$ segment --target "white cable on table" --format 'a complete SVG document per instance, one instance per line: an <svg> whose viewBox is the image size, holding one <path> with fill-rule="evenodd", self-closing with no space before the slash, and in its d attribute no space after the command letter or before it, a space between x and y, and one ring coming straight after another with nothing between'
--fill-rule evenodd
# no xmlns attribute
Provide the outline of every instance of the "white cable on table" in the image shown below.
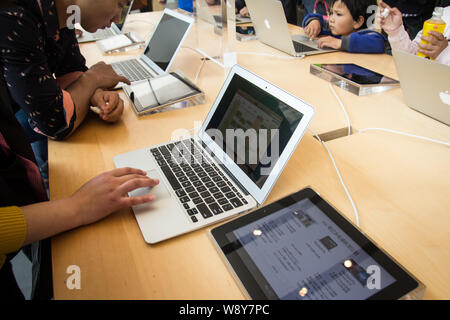
<svg viewBox="0 0 450 320"><path fill-rule="evenodd" d="M329 85L330 89L334 95L336 99L340 105L343 111L347 121L348 131L348 136L352 135L351 134L351 123L348 114L344 105L339 97L336 92L331 82Z"/></svg>
<svg viewBox="0 0 450 320"><path fill-rule="evenodd" d="M315 132L310 129L308 129L321 143L324 146L328 153L332 161L334 167L336 171L339 178L340 182L343 187L346 194L352 206L356 219L356 224L359 228L360 227L359 214L355 204L343 180L339 170L337 166L333 156L331 152L327 146Z"/></svg>
<svg viewBox="0 0 450 320"><path fill-rule="evenodd" d="M281 59L290 59L288 60L296 59L300 59L304 58L304 56L298 57L289 56L275 55L266 53L252 52L235 52L239 55L257 55L262 56L273 57Z"/></svg>
<svg viewBox="0 0 450 320"><path fill-rule="evenodd" d="M450 147L450 142L447 142L434 139L426 137L416 135L402 132L394 130L382 128L367 128L357 131L361 133L368 131L382 131L395 134L406 136L431 142L444 145L448 147L449 145Z"/></svg>
<svg viewBox="0 0 450 320"><path fill-rule="evenodd" d="M201 71L206 61L205 57L204 59L203 57L202 62L196 74L194 82L196 84L198 83L198 79Z"/></svg>

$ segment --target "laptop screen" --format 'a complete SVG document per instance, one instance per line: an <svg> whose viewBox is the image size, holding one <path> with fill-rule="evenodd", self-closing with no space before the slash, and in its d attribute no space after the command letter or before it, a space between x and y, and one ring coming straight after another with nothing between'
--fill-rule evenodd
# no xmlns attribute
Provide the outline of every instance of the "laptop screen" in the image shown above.
<svg viewBox="0 0 450 320"><path fill-rule="evenodd" d="M128 1L126 5L123 7L120 22L117 24L116 25L121 32L125 22L131 8L133 1Z"/></svg>
<svg viewBox="0 0 450 320"><path fill-rule="evenodd" d="M176 17L166 14L164 14L155 30L151 39L144 53L151 60L163 70L166 71L169 64L190 25L190 23L176 18Z"/></svg>
<svg viewBox="0 0 450 320"><path fill-rule="evenodd" d="M295 131L303 116L304 115L264 90L258 87L240 76L235 74L221 100L205 131L212 139L260 189L262 188Z"/></svg>

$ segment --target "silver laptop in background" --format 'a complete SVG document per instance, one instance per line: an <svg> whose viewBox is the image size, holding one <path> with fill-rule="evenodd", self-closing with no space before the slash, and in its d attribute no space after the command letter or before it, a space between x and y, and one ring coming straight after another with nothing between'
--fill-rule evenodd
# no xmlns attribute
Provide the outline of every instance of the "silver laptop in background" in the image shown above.
<svg viewBox="0 0 450 320"><path fill-rule="evenodd" d="M203 20L211 24L216 24L221 27L222 21L222 16L220 15L213 15L211 11L210 7L205 0L197 0L196 3L196 15ZM240 14L236 14L236 20L235 18L236 25L242 24L251 23L252 21L250 17L241 16Z"/></svg>
<svg viewBox="0 0 450 320"><path fill-rule="evenodd" d="M443 123L450 125L450 66L445 65L404 52L393 50L393 54L401 86L406 103L409 107Z"/></svg>
<svg viewBox="0 0 450 320"><path fill-rule="evenodd" d="M110 28L101 29L94 33L90 33L86 31L82 30L83 32L82 36L78 38L78 43L84 43L96 41L106 39L110 37L122 34L122 31L129 14L133 5L134 1L135 0L131 0L127 5L123 7L122 11L122 15L119 24L112 23Z"/></svg>
<svg viewBox="0 0 450 320"><path fill-rule="evenodd" d="M188 137L134 151L114 157L115 167L133 167L147 171L149 177L160 180L159 185L151 189L143 188L131 192L129 196L155 195L155 201L132 208L146 243L156 243L212 224L250 210L263 204L302 137L314 114L314 109L299 99L235 64L228 76L201 128L197 137Z"/></svg>
<svg viewBox="0 0 450 320"><path fill-rule="evenodd" d="M299 35L291 35L282 4L279 0L246 0L247 7L252 18L254 28L259 40L264 43L279 50L296 57L319 54L338 51L333 49L322 49L318 47L316 40L312 41L307 36Z"/></svg>
<svg viewBox="0 0 450 320"><path fill-rule="evenodd" d="M142 80L148 79L167 72L170 68L178 51L189 32L195 20L191 17L169 9L165 9L153 33L146 46L142 55L138 58L115 62L111 64L115 72L120 75L124 76L133 83ZM116 89L123 87L124 83L119 83Z"/></svg>

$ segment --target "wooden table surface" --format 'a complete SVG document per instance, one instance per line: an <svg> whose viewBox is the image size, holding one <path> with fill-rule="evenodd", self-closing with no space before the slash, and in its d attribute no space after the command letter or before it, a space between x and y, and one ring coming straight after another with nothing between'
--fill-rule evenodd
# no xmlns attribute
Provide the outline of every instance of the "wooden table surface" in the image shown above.
<svg viewBox="0 0 450 320"><path fill-rule="evenodd" d="M356 133L350 136L332 140L328 142L359 211L362 230L375 240L427 286L426 299L450 299L450 234L450 151L448 147L381 132ZM144 242L131 209L124 209L100 222L59 235L52 240L55 299L241 299L243 296L207 236L209 228L197 231L154 245L149 245ZM225 78L223 68L208 60L200 72L198 85L206 94L206 104L142 117L136 117L124 95L125 109L122 120L114 125L104 123L91 114L73 136L64 142L49 141L50 188L51 199L59 199L70 195L89 179L103 172L114 168L113 157L118 154L170 140L176 129L190 129L201 124L221 87ZM316 115L310 127L318 133L325 134L345 130L346 122L342 110L325 81L309 74L309 64L352 62L396 78L395 64L389 55L358 55L339 52L300 59L269 58L259 55L238 54L238 63L316 107ZM303 138L268 198L268 203L308 186L316 190L345 216L355 222L354 213L324 147L308 132ZM405 106L400 89L361 98L336 88L349 114L353 128L379 127L400 130L450 142L450 128ZM196 40L188 39L178 55L171 70L180 70L192 80L202 63L198 53L186 48ZM148 39L160 13L132 14L125 30L137 32ZM140 54L136 51L103 58L95 44L86 44L81 47L89 65L102 60L110 62ZM256 41L235 44L236 52L256 52L282 56L286 55ZM69 290L66 285L67 268L72 265L80 266L81 273L81 290ZM297 27L292 32L302 32Z"/></svg>

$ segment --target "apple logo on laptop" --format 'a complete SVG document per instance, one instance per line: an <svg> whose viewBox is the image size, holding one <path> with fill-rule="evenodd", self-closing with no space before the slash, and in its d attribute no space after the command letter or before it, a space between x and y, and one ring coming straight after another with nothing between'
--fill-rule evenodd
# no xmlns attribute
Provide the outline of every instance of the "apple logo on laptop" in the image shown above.
<svg viewBox="0 0 450 320"><path fill-rule="evenodd" d="M267 18L266 20L265 18L264 22L266 26L267 29L271 29L271 26Z"/></svg>
<svg viewBox="0 0 450 320"><path fill-rule="evenodd" d="M440 98L443 103L450 106L450 95L448 91L444 92L441 92L440 94Z"/></svg>

